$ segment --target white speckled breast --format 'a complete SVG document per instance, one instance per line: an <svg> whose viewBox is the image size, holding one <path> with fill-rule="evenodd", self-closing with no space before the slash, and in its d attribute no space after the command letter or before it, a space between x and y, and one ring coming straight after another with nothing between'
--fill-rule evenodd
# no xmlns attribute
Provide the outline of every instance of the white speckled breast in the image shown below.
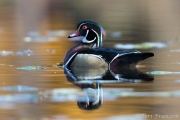
<svg viewBox="0 0 180 120"><path fill-rule="evenodd" d="M99 67L103 67L107 68L108 66L104 59L97 55L91 54L79 54L74 58L73 62L72 62L70 67L83 67L81 68L86 67L94 68Z"/></svg>

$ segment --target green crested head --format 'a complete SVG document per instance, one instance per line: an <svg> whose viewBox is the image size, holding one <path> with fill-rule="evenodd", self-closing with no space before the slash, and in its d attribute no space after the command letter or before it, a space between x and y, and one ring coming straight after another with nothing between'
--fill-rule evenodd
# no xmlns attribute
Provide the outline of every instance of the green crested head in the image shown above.
<svg viewBox="0 0 180 120"><path fill-rule="evenodd" d="M83 43L92 43L96 44L96 47L101 47L102 45L103 39L105 35L105 32L102 26L99 24L93 21L92 21L84 20L86 21L81 21L77 26L77 31L73 34L71 34L68 38L73 40L77 40L78 39L82 40Z"/></svg>

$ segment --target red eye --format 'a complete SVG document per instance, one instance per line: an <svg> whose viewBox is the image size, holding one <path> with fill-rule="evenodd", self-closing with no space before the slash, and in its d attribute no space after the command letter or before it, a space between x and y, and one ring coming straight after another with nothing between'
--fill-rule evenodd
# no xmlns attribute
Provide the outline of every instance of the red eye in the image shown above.
<svg viewBox="0 0 180 120"><path fill-rule="evenodd" d="M85 24L83 27L82 25L82 29L86 30L87 28L87 26Z"/></svg>

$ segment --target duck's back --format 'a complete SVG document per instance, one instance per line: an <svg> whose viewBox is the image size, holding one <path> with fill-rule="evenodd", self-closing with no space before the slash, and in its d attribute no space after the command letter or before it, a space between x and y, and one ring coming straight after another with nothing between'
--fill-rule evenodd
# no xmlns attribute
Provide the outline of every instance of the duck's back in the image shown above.
<svg viewBox="0 0 180 120"><path fill-rule="evenodd" d="M79 52L78 54L89 54L96 55L106 60L106 62L110 63L113 59L115 59L120 56L122 56L128 54L132 54L141 53L140 51L134 50L120 50L109 48L93 48L95 49L90 49L84 50Z"/></svg>
<svg viewBox="0 0 180 120"><path fill-rule="evenodd" d="M108 48L95 48L93 49L88 49L77 52L74 56L71 61L71 67L109 67L113 66L116 67L124 65L135 65L139 62L145 59L154 55L153 53L142 53L136 50L119 50Z"/></svg>

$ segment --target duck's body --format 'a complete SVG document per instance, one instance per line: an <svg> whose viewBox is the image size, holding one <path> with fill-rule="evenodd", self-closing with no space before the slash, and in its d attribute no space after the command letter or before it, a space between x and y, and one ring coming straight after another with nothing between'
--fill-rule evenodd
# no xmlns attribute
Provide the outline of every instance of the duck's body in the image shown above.
<svg viewBox="0 0 180 120"><path fill-rule="evenodd" d="M149 57L151 57L155 55L152 53L141 53L140 51L134 50L118 50L109 48L105 48L101 47L104 34L102 26L94 22L90 21L84 21L82 22L77 25L78 31L74 34L70 35L68 38L72 39L73 38L78 38L82 39L82 41L73 47L67 52L65 57L64 60L64 67L68 68L75 67L100 67L104 67L108 69L113 69L113 67L132 66L134 66L139 62ZM96 45L94 49L93 46Z"/></svg>
<svg viewBox="0 0 180 120"><path fill-rule="evenodd" d="M71 55L71 56L70 60L69 58L65 65L68 67L102 67L106 67L107 69L111 67L115 67L130 66L135 65L139 62L149 57L153 56L153 53L141 53L140 51L132 50L119 50L108 48L97 48L89 49L89 48L87 49L79 50Z"/></svg>

